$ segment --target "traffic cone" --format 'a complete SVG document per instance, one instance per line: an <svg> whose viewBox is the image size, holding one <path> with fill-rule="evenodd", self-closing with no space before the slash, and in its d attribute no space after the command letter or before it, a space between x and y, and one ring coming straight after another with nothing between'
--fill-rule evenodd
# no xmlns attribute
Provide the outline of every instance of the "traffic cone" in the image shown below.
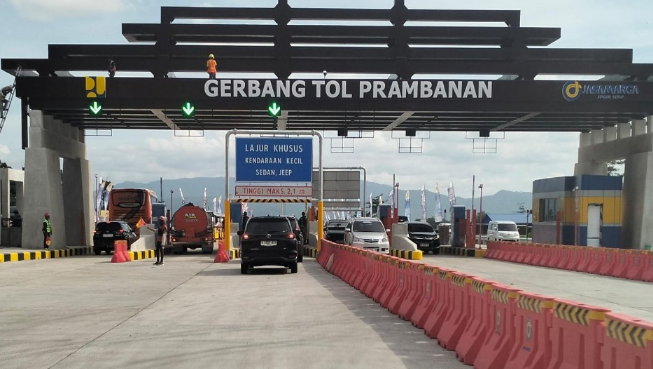
<svg viewBox="0 0 653 369"><path fill-rule="evenodd" d="M225 263L229 261L230 260L229 256L226 251L224 246L224 242L221 240L219 241L218 242L218 251L215 258L214 262L217 263Z"/></svg>

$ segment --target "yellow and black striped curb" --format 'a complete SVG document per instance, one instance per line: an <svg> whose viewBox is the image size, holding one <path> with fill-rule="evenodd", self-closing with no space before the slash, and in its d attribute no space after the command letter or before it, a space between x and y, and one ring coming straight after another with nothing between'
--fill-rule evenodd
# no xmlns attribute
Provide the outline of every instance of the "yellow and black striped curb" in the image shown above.
<svg viewBox="0 0 653 369"><path fill-rule="evenodd" d="M90 246L86 247L78 247L67 249L61 249L42 251L26 251L3 254L0 254L0 263L36 260L59 258L91 254L94 248Z"/></svg>
<svg viewBox="0 0 653 369"><path fill-rule="evenodd" d="M395 250L391 249L390 251L390 255L401 258L409 260L422 260L423 255L422 251L418 250L414 251L404 250Z"/></svg>
<svg viewBox="0 0 653 369"><path fill-rule="evenodd" d="M591 320L605 321L605 312L588 309L578 306L571 305L559 302L555 302L555 317L564 320L578 324L588 326Z"/></svg>
<svg viewBox="0 0 653 369"><path fill-rule="evenodd" d="M236 259L241 257L241 250L238 248L234 248L229 250L231 260Z"/></svg>
<svg viewBox="0 0 653 369"><path fill-rule="evenodd" d="M554 305L553 299L549 298L536 298L528 296L523 295L519 295L518 300L518 307L521 309L539 313L544 309L552 309Z"/></svg>
<svg viewBox="0 0 653 369"><path fill-rule="evenodd" d="M494 289L491 296L493 300L497 301L501 303L506 304L508 303L509 299L516 299L517 297L517 293L515 292L510 291L505 291Z"/></svg>
<svg viewBox="0 0 653 369"><path fill-rule="evenodd" d="M608 336L614 339L643 348L647 347L648 344L653 344L653 330L624 322L607 318L607 327L606 332Z"/></svg>
<svg viewBox="0 0 653 369"><path fill-rule="evenodd" d="M471 257L475 257L484 258L485 256L486 250L470 248L457 247L445 246L440 246L440 253L446 255L456 256Z"/></svg>
<svg viewBox="0 0 653 369"><path fill-rule="evenodd" d="M493 287L492 282L485 282L474 280L472 280L472 290L477 293L482 294L483 294L487 291L492 291Z"/></svg>
<svg viewBox="0 0 653 369"><path fill-rule="evenodd" d="M461 276L453 274L452 273L451 280L451 284L461 287L465 287L466 284L471 284L473 280L469 277L465 276Z"/></svg>
<svg viewBox="0 0 653 369"><path fill-rule="evenodd" d="M139 260L141 260L149 258L154 258L155 256L155 250L146 250L144 251L129 251L129 255L130 255L132 261Z"/></svg>
<svg viewBox="0 0 653 369"><path fill-rule="evenodd" d="M230 201L237 203L311 203L311 198L295 199L288 198L270 199L259 199L261 198L245 199L242 198L238 199L233 199Z"/></svg>
<svg viewBox="0 0 653 369"><path fill-rule="evenodd" d="M317 248L310 247L306 246L304 246L303 249L303 255L307 257L316 258L317 256Z"/></svg>

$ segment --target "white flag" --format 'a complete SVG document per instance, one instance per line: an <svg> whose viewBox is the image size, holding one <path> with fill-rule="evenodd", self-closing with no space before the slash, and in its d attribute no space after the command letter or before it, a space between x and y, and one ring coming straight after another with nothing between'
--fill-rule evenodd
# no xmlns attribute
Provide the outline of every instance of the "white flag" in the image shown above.
<svg viewBox="0 0 653 369"><path fill-rule="evenodd" d="M448 194L451 207L452 205L453 207L456 203L456 199L455 194L454 187L452 182L450 182L450 186L448 189Z"/></svg>
<svg viewBox="0 0 653 369"><path fill-rule="evenodd" d="M216 214L217 214L217 198L214 197L213 200L213 213Z"/></svg>
<svg viewBox="0 0 653 369"><path fill-rule="evenodd" d="M204 190L203 203L203 207L205 211L207 208L207 190L205 186Z"/></svg>
<svg viewBox="0 0 653 369"><path fill-rule="evenodd" d="M410 201L409 191L406 191L405 198L405 215L409 222L411 220Z"/></svg>
<svg viewBox="0 0 653 369"><path fill-rule="evenodd" d="M443 219L442 214L441 203L440 198L439 187L437 183L436 182L435 191L435 210L434 219L436 223L440 223Z"/></svg>
<svg viewBox="0 0 653 369"><path fill-rule="evenodd" d="M371 218L373 215L373 198L372 193L370 193L369 206L369 212Z"/></svg>
<svg viewBox="0 0 653 369"><path fill-rule="evenodd" d="M421 189L421 197L422 215L422 221L426 221L426 213L427 215L426 208L426 202L425 189L425 185L423 185Z"/></svg>
<svg viewBox="0 0 653 369"><path fill-rule="evenodd" d="M389 195L390 211L390 218L394 219L394 188L390 193Z"/></svg>

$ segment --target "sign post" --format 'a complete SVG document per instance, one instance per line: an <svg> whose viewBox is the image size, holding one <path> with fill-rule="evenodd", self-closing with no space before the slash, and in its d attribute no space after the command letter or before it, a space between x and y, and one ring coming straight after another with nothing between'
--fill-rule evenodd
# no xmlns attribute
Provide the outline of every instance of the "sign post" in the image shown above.
<svg viewBox="0 0 653 369"><path fill-rule="evenodd" d="M322 164L323 136L317 131L298 131L286 134L297 138L259 137L250 137L236 138L236 182L251 182L281 183L296 182L312 183L312 168L313 136L317 136L319 143L319 159L318 164L320 189L318 195L318 209L323 209L323 169ZM229 150L230 136L239 134L250 135L267 135L271 132L265 130L253 131L243 131L231 130L226 133L225 144L225 198L228 204L230 199L229 188ZM318 211L318 252L323 238L323 211ZM229 229L225 227L225 234L226 248L231 249L231 239ZM249 186L252 191L261 190L270 190L269 186ZM280 106L271 106L276 113L280 113ZM283 189L292 189L292 186L288 187L278 186ZM226 222L230 223L231 219L227 214ZM312 138L299 138L306 135ZM288 194L287 196L299 196L301 195Z"/></svg>

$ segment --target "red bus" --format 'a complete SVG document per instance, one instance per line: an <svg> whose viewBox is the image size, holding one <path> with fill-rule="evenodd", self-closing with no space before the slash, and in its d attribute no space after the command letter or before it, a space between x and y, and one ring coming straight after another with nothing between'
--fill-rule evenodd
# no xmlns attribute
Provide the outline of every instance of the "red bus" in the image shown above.
<svg viewBox="0 0 653 369"><path fill-rule="evenodd" d="M109 192L109 220L121 220L127 222L133 230L137 230L136 225L141 218L148 224L153 224L152 213L152 205L157 199L155 191L147 189L114 189Z"/></svg>

